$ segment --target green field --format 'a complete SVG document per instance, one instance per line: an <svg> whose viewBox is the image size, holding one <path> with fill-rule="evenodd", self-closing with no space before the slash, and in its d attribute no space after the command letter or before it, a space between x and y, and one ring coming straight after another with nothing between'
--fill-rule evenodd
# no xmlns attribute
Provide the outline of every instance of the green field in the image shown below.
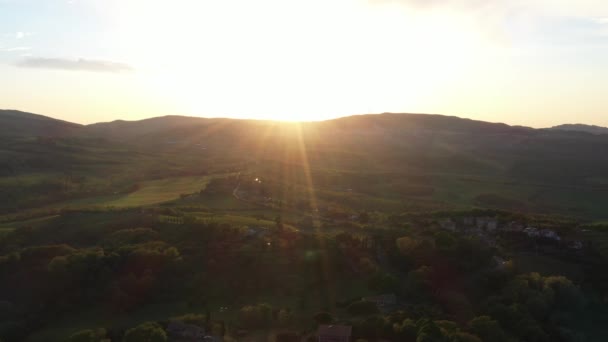
<svg viewBox="0 0 608 342"><path fill-rule="evenodd" d="M172 178L150 181L142 183L140 189L132 193L126 195L114 200L103 203L107 206L126 207L131 207L142 206L161 203L173 200L178 198L183 194L191 194L196 193L205 188L210 179L208 176L196 176L194 177L188 177Z"/></svg>
<svg viewBox="0 0 608 342"><path fill-rule="evenodd" d="M20 227L34 225L39 224L43 224L52 219L58 217L58 215L51 215L47 216L39 217L36 218L25 220L8 222L0 224L0 232L12 231L12 230Z"/></svg>
<svg viewBox="0 0 608 342"><path fill-rule="evenodd" d="M119 208L138 207L158 204L179 199L181 195L188 195L196 193L204 189L211 178L219 176L192 176L188 177L176 177L142 182L138 184L138 190L127 194L119 194L107 196L102 196L86 198L57 203L49 206L53 208L69 208L92 207L115 207Z"/></svg>

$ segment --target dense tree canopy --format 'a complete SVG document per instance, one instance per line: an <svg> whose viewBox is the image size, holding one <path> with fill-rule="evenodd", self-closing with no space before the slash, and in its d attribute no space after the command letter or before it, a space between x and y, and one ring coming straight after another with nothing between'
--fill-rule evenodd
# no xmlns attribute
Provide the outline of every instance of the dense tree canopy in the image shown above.
<svg viewBox="0 0 608 342"><path fill-rule="evenodd" d="M167 336L163 328L159 324L152 322L147 322L141 324L134 328L127 330L124 337L123 342L167 342Z"/></svg>

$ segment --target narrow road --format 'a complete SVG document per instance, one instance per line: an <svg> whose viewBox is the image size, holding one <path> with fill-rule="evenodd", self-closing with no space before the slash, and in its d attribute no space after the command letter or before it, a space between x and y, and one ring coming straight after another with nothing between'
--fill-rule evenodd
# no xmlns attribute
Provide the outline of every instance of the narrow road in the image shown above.
<svg viewBox="0 0 608 342"><path fill-rule="evenodd" d="M239 200L243 200L238 197L238 192L240 185L240 171L239 174L237 176L238 182L232 193L235 198L235 199Z"/></svg>
<svg viewBox="0 0 608 342"><path fill-rule="evenodd" d="M260 207L262 207L266 208L267 206L261 203L244 199L240 197L239 198L238 192L241 184L240 177L240 171L238 175L237 174L238 182L236 186L232 192L233 197L237 200L242 202Z"/></svg>

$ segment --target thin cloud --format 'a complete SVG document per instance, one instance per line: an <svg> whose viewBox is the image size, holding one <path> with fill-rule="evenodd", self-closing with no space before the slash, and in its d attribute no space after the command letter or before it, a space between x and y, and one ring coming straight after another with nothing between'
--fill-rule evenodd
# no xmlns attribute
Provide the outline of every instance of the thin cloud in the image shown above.
<svg viewBox="0 0 608 342"><path fill-rule="evenodd" d="M52 69L60 70L77 71L106 72L114 73L129 72L134 70L131 66L127 64L109 61L96 60L80 59L48 58L42 58L38 57L36 58L26 58L17 63L16 66L27 68Z"/></svg>
<svg viewBox="0 0 608 342"><path fill-rule="evenodd" d="M31 50L31 47L23 46L17 46L19 47L15 47L7 48L3 49L3 51L10 52L22 51L26 51Z"/></svg>
<svg viewBox="0 0 608 342"><path fill-rule="evenodd" d="M16 32L6 33L2 34L3 37L16 39L18 40L34 35L34 33L32 32L18 31Z"/></svg>
<svg viewBox="0 0 608 342"><path fill-rule="evenodd" d="M509 45L513 42L512 38L518 36L520 40L543 39L549 38L554 41L566 42L571 44L591 41L596 38L608 36L608 0L586 0L566 1L544 0L399 0L367 0L373 4L381 5L392 4L399 4L414 10L423 11L442 11L453 12L470 17L473 23L492 40L496 42L503 42ZM592 23L595 27L581 30L580 22ZM561 34L557 37L546 32L560 30Z"/></svg>
<svg viewBox="0 0 608 342"><path fill-rule="evenodd" d="M34 34L31 32L27 32L19 31L14 34L15 39L22 39L26 37L32 36Z"/></svg>
<svg viewBox="0 0 608 342"><path fill-rule="evenodd" d="M608 17L600 17L598 18L593 18L592 21L597 24L604 25L608 25Z"/></svg>

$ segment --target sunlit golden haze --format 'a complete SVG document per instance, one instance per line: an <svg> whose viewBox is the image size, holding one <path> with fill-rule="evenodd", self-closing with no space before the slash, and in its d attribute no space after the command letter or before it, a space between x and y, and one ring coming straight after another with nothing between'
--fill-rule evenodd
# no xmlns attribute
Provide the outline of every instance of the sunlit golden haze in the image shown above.
<svg viewBox="0 0 608 342"><path fill-rule="evenodd" d="M519 1L316 0L302 1L276 0L241 0L219 1L185 0L168 1L130 0L83 0L66 2L53 8L48 17L21 21L32 26L32 35L16 34L26 53L3 57L0 107L26 110L83 123L123 119L137 119L168 114L285 120L320 120L353 114L391 112L437 113L539 127L568 122L580 122L608 125L607 104L603 80L608 76L606 39L608 32L608 7L600 1L585 0L575 5L563 2ZM0 5L24 13L31 9L15 1L5 0ZM99 66L88 60L123 63ZM20 32L29 28L5 26L1 28ZM9 48L18 43L5 41L0 45ZM72 66L80 57L87 60ZM73 21L71 29L61 27Z"/></svg>
<svg viewBox="0 0 608 342"><path fill-rule="evenodd" d="M398 6L353 6L352 1L320 2L315 6L308 2L275 1L264 6L259 1L239 3L240 9L236 10L232 2L192 2L187 6L168 9L164 5L148 6L146 16L135 15L143 7L143 2L133 2L122 11L117 26L124 34L125 50L132 59L146 61L140 67L144 84L176 106L179 112L196 113L202 112L290 120L316 120L338 115L414 107L441 85L457 78L476 60L475 55L482 38L457 17L437 15L422 20ZM172 17L167 25L158 25L157 21ZM440 62L451 50L450 63ZM159 41L170 43L159 47ZM131 45L139 37L147 37Z"/></svg>

